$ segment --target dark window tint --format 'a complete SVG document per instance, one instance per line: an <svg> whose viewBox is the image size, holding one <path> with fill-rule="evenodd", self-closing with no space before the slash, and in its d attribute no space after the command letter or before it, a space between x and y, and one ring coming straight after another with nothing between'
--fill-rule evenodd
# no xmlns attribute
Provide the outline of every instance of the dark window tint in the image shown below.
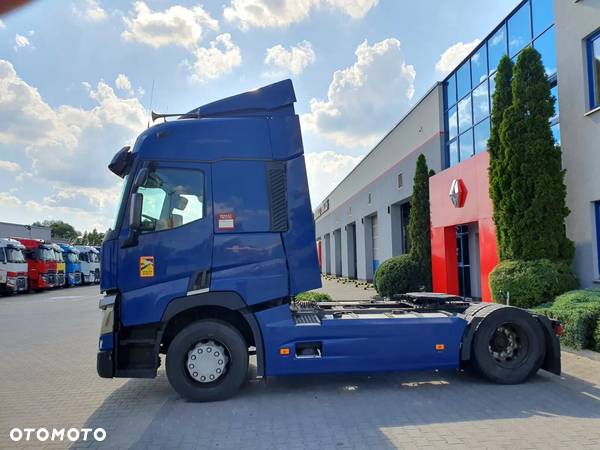
<svg viewBox="0 0 600 450"><path fill-rule="evenodd" d="M532 14L533 30L534 36L537 36L543 32L554 23L553 0L531 0L532 4Z"/></svg>
<svg viewBox="0 0 600 450"><path fill-rule="evenodd" d="M486 79L488 74L487 61L487 48L485 44L471 57L472 86L474 87Z"/></svg>
<svg viewBox="0 0 600 450"><path fill-rule="evenodd" d="M530 8L528 3L524 3L508 21L508 32L509 54L511 58L517 54L523 48L530 43L531 38Z"/></svg>
<svg viewBox="0 0 600 450"><path fill-rule="evenodd" d="M506 26L503 24L493 36L488 40L489 68L490 73L494 72L497 68L500 60L507 52L507 41Z"/></svg>
<svg viewBox="0 0 600 450"><path fill-rule="evenodd" d="M600 32L589 38L587 43L588 59L589 82L590 96L590 108L592 109L600 106Z"/></svg>

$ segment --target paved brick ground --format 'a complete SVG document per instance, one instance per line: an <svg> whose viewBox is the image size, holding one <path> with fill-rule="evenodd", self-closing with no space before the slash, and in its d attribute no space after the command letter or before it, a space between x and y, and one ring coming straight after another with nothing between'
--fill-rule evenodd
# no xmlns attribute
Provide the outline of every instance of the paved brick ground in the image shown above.
<svg viewBox="0 0 600 450"><path fill-rule="evenodd" d="M564 376L558 377L542 372L527 384L516 386L496 386L463 373L444 372L288 378L271 379L267 382L249 381L241 393L229 401L210 404L193 404L180 400L170 388L163 371L156 380L102 380L95 375L95 357L99 320L97 287L87 287L34 295L0 299L0 449L16 447L7 437L11 427L105 427L109 436L103 443L79 442L72 447L137 448L300 449L459 448L542 448L547 449L600 448L600 361L563 352ZM19 448L43 446L33 442L20 442ZM51 448L66 447L65 443L45 444ZM327 288L335 291L335 283Z"/></svg>

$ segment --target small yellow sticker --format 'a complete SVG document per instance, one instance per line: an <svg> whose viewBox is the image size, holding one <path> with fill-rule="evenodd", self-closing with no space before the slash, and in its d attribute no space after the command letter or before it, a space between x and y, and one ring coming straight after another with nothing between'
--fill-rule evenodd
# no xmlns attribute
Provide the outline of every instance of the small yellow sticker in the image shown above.
<svg viewBox="0 0 600 450"><path fill-rule="evenodd" d="M154 269L154 256L141 256L139 259L139 267L140 277L154 277L155 274Z"/></svg>

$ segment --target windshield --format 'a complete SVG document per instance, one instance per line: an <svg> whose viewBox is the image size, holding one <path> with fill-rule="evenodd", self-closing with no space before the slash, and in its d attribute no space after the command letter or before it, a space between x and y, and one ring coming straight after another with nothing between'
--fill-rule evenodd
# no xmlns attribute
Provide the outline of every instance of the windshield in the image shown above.
<svg viewBox="0 0 600 450"><path fill-rule="evenodd" d="M122 208L124 201L125 194L127 183L128 177L129 179L129 175L130 174L126 175L122 181L121 188L119 196L119 201L117 202L117 206L115 211L111 228L112 230L116 229L119 213Z"/></svg>
<svg viewBox="0 0 600 450"><path fill-rule="evenodd" d="M71 263L75 263L79 262L78 254L74 253L67 253L67 260Z"/></svg>
<svg viewBox="0 0 600 450"><path fill-rule="evenodd" d="M62 252L54 250L55 260L58 262L64 262L64 260Z"/></svg>
<svg viewBox="0 0 600 450"><path fill-rule="evenodd" d="M5 249L6 251L7 261L13 263L24 263L25 261L22 251L20 249L12 248L7 248Z"/></svg>
<svg viewBox="0 0 600 450"><path fill-rule="evenodd" d="M53 250L41 247L38 250L38 256L39 260L44 261L55 261L54 252Z"/></svg>
<svg viewBox="0 0 600 450"><path fill-rule="evenodd" d="M97 263L99 262L99 258L97 254L92 252L90 252L89 255L89 261L93 263Z"/></svg>

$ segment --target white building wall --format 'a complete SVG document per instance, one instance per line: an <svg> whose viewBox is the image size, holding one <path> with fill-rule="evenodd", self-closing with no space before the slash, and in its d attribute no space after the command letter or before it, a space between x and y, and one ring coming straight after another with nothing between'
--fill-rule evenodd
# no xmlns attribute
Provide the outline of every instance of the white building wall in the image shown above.
<svg viewBox="0 0 600 450"><path fill-rule="evenodd" d="M585 42L586 37L600 29L600 0L582 0L578 1L554 0L556 27L556 35L561 143L563 154L563 165L566 170L567 204L571 211L566 222L568 236L576 243L576 255L574 268L583 286L588 287L600 279L598 261L593 202L600 200L600 110L590 114L588 94L588 66Z"/></svg>
<svg viewBox="0 0 600 450"><path fill-rule="evenodd" d="M348 239L344 229L347 224L356 222L357 279L372 279L372 261L366 259L372 254L371 231L367 228L370 224L369 217L376 213L378 217L379 253L381 262L393 256L392 237L392 209L387 207L399 202L405 201L411 197L416 160L421 152L426 156L429 167L438 172L442 168L443 118L443 90L441 84L437 84L425 96L332 192L327 198L329 202L329 210L316 219L316 235L319 239L341 227L342 231L342 265L342 272L345 277L348 273L348 259L350 255L347 248ZM398 176L401 172L403 183L402 187L398 187ZM369 193L372 200L369 204ZM327 270L324 263L323 271Z"/></svg>

